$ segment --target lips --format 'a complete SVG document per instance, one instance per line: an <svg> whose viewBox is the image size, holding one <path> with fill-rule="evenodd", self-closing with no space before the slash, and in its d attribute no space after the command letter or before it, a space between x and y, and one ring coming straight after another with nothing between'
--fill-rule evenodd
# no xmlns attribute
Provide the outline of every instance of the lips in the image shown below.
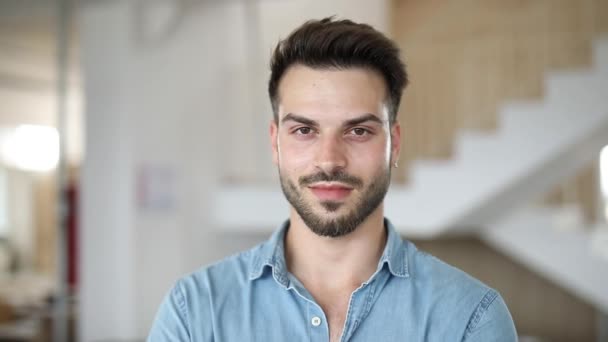
<svg viewBox="0 0 608 342"><path fill-rule="evenodd" d="M353 189L349 187L341 185L314 185L309 187L313 193L321 200L330 201L339 201L344 199L351 193Z"/></svg>

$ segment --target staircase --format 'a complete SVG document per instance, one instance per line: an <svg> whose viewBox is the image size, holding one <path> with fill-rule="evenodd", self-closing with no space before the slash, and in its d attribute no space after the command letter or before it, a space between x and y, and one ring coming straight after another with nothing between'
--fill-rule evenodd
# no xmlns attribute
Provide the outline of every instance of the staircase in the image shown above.
<svg viewBox="0 0 608 342"><path fill-rule="evenodd" d="M561 286L597 307L601 312L608 312L608 257L606 253L608 249L608 226L590 228L566 229L558 229L560 209L527 207L492 224L492 229L483 230L480 235L484 241L506 255L530 268L539 274Z"/></svg>
<svg viewBox="0 0 608 342"><path fill-rule="evenodd" d="M546 93L543 101L507 103L499 112L499 129L495 133L463 132L457 141L455 158L443 161L417 161L413 167L412 184L409 188L394 188L387 202L387 214L405 235L420 238L429 238L441 233L470 230L491 223L498 217L530 199L537 198L599 156L600 149L608 143L608 39L597 40L594 49L594 68L587 70L577 70L553 72L546 77Z"/></svg>
<svg viewBox="0 0 608 342"><path fill-rule="evenodd" d="M540 196L564 179L574 174L598 156L600 148L608 143L608 36L594 43L594 66L588 69L551 72L546 76L544 100L506 103L499 112L499 129L495 132L463 132L457 139L454 158L447 160L422 160L414 163L409 185L393 185L385 202L386 214L401 233L411 238L428 238L447 233L469 232L491 224L520 205ZM227 186L220 189L216 203L216 220L222 230L270 232L288 215L288 206L277 183L275 187L255 186Z"/></svg>

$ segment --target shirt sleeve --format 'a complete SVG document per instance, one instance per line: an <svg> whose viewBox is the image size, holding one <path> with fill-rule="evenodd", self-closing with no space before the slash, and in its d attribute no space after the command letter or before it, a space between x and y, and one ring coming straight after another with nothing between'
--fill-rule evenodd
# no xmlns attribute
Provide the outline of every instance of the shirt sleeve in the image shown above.
<svg viewBox="0 0 608 342"><path fill-rule="evenodd" d="M472 316L470 320L462 340L464 342L487 342L491 341L502 342L515 342L518 340L515 325L507 307L502 297L495 290L490 290L484 297Z"/></svg>
<svg viewBox="0 0 608 342"><path fill-rule="evenodd" d="M177 282L173 288L169 292L162 301L147 339L148 342L157 342L172 341L180 342L191 341L188 320L188 316L186 303L183 290L180 282Z"/></svg>

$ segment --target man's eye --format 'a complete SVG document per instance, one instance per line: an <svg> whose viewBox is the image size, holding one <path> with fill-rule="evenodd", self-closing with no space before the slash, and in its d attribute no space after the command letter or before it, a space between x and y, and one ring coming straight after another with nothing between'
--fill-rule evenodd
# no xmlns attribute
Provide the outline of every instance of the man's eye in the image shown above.
<svg viewBox="0 0 608 342"><path fill-rule="evenodd" d="M357 136L361 136L365 135L369 133L369 131L363 128L355 128L351 130L351 133Z"/></svg>
<svg viewBox="0 0 608 342"><path fill-rule="evenodd" d="M311 133L312 131L313 130L309 127L301 127L297 129L296 128L295 133L302 135L307 135Z"/></svg>

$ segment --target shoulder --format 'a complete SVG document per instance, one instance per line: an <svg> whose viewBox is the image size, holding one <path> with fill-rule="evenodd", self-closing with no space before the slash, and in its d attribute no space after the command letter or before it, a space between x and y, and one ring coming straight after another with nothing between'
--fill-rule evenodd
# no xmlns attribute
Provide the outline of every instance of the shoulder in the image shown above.
<svg viewBox="0 0 608 342"><path fill-rule="evenodd" d="M412 275L419 280L429 282L430 284L444 288L465 289L471 291L484 291L488 289L488 286L465 272L445 262L430 254L420 250L415 247L409 247L410 252L411 268ZM412 246L413 244L405 241Z"/></svg>
<svg viewBox="0 0 608 342"><path fill-rule="evenodd" d="M420 250L412 243L408 241L402 242L407 245L410 272L413 279L417 282L422 282L428 287L436 291L449 292L446 294L456 294L453 292L465 292L470 293L483 294L491 289L487 285L463 271L443 261L432 255Z"/></svg>
<svg viewBox="0 0 608 342"><path fill-rule="evenodd" d="M167 294L160 306L147 341L168 341L213 340L213 324L219 308L227 305L232 307L239 304L233 302L239 300L235 294L240 294L248 292L243 290L249 282L250 264L256 248L233 255L213 264L201 268L177 280Z"/></svg>
<svg viewBox="0 0 608 342"><path fill-rule="evenodd" d="M508 309L502 297L495 290L489 290L480 303L476 307L468 322L462 341L503 341L508 342L517 341L517 335L515 325Z"/></svg>
<svg viewBox="0 0 608 342"><path fill-rule="evenodd" d="M425 289L424 293L428 296L428 300L443 313L465 318L466 328L464 332L464 338L480 335L489 340L516 341L515 329L512 318L502 297L497 291L463 271L425 252L419 250L410 242L404 241L408 246L411 263L411 275L417 285ZM503 335L506 339L494 339Z"/></svg>
<svg viewBox="0 0 608 342"><path fill-rule="evenodd" d="M216 295L222 292L229 291L245 285L248 281L250 277L253 261L259 245L251 249L232 255L212 264L204 266L184 276L178 280L175 286L180 288L185 297L199 297L204 294L209 295Z"/></svg>

